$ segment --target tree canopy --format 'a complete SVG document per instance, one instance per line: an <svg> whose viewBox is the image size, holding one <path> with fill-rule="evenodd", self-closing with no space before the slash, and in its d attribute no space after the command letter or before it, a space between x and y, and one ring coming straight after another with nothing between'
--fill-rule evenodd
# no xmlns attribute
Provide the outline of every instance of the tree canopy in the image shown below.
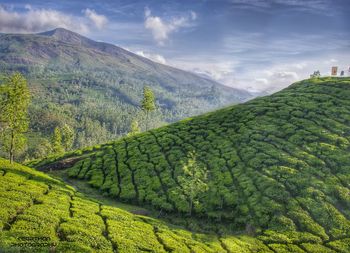
<svg viewBox="0 0 350 253"><path fill-rule="evenodd" d="M195 205L199 205L198 199L200 194L208 190L207 179L207 169L203 166L199 165L194 152L189 152L189 158L186 164L184 164L182 168L183 172L177 179L181 188L184 193L179 196L186 196L189 205L188 209L190 217L191 216L194 203Z"/></svg>
<svg viewBox="0 0 350 253"><path fill-rule="evenodd" d="M156 109L155 102L155 97L153 92L151 88L147 86L145 86L143 92L143 99L141 105L142 110L143 110L148 113L149 112L153 111Z"/></svg>
<svg viewBox="0 0 350 253"><path fill-rule="evenodd" d="M28 129L29 123L28 112L28 108L30 101L30 94L26 80L20 73L15 73L5 77L3 82L0 86L0 104L1 112L0 116L1 128L1 140L4 151L8 153L9 158L11 162L13 161L16 153L22 151L26 144L26 138L24 134Z"/></svg>

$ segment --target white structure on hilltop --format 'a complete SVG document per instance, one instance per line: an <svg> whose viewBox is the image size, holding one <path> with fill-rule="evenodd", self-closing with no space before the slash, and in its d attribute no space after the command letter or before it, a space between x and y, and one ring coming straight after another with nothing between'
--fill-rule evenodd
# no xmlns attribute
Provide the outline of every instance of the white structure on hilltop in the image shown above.
<svg viewBox="0 0 350 253"><path fill-rule="evenodd" d="M331 75L333 76L337 76L338 68L337 66L333 66L331 69Z"/></svg>
<svg viewBox="0 0 350 253"><path fill-rule="evenodd" d="M348 67L348 69L339 70L339 76L342 77L349 77L350 75L350 67ZM331 76L338 76L338 66L333 66L331 69Z"/></svg>

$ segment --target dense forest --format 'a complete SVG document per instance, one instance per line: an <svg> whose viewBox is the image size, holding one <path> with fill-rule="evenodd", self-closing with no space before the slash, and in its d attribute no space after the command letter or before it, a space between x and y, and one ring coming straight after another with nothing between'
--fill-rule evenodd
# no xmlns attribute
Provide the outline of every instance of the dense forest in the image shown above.
<svg viewBox="0 0 350 253"><path fill-rule="evenodd" d="M121 201L146 206L167 215L200 219L201 223L182 224L193 230L211 231L215 228L219 231L226 233L241 231L257 238L277 252L349 252L350 233L349 142L350 121L349 112L350 78L316 78L295 83L284 90L269 96L255 99L249 102L196 117L153 130L123 138L117 141L51 158L41 161L34 161L29 165L43 169L67 168L67 172L70 177L86 180L90 186L100 189L101 193Z"/></svg>
<svg viewBox="0 0 350 253"><path fill-rule="evenodd" d="M29 106L29 129L25 135L28 139L27 146L18 158L22 161L30 159L43 157L55 151L52 145L52 139L56 127L62 132L74 130L74 139L72 144L66 151L98 144L126 135L131 129L132 121L136 119L142 131L159 126L230 104L241 102L253 96L247 92L230 88L194 74L153 62L147 59L110 44L94 41L73 32L63 29L55 30L39 34L0 34L0 71L6 76L18 71L26 78L31 97L31 102ZM151 115L147 115L148 124L141 109L143 90L146 86L150 87L155 95L156 108Z"/></svg>

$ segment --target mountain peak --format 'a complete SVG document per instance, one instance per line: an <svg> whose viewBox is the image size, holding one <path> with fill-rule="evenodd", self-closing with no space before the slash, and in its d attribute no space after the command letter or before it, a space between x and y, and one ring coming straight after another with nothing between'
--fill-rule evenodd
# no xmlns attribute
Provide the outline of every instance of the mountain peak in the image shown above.
<svg viewBox="0 0 350 253"><path fill-rule="evenodd" d="M53 37L56 39L71 43L80 44L84 41L89 40L89 39L77 33L64 28L55 28L55 29L48 31L40 33L37 34L40 35L51 37Z"/></svg>
<svg viewBox="0 0 350 253"><path fill-rule="evenodd" d="M72 34L76 35L80 35L76 33L67 29L61 27L57 27L59 28L56 28L52 30L39 33L38 33L39 35L52 36L67 34L74 35Z"/></svg>

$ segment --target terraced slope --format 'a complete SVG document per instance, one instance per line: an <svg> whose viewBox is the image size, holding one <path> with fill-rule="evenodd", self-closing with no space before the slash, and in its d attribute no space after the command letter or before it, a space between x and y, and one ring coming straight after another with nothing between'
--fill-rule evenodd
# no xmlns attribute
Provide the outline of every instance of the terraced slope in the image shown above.
<svg viewBox="0 0 350 253"><path fill-rule="evenodd" d="M181 253L192 252L234 252L238 249L247 252L257 249L270 251L263 243L256 239L245 236L223 236L219 238L215 235L195 234L179 228L171 227L163 222L148 217L135 215L117 208L108 206L89 200L71 187L38 171L17 164L12 165L7 161L0 158L0 252L99 252L103 253L114 252L177 252Z"/></svg>
<svg viewBox="0 0 350 253"><path fill-rule="evenodd" d="M106 145L77 162L69 171L72 177L88 180L91 185L101 189L104 193L121 200L140 204L146 204L169 213L179 213L184 216L189 212L188 193L181 190L178 178L183 172L183 166L187 163L190 151L196 153L198 164L208 170L208 190L199 196L198 201L194 203L193 212L198 218L215 222L224 222L230 230L244 229L251 234L255 234L268 245L275 243L287 243L298 242L296 252L313 251L307 247L299 245L308 242L323 245L317 252L328 252L329 248L342 252L350 252L350 155L349 151L350 131L350 78L322 78L295 83L288 88L271 96L256 99L247 103L235 106L117 141ZM285 235L275 236L276 231Z"/></svg>

